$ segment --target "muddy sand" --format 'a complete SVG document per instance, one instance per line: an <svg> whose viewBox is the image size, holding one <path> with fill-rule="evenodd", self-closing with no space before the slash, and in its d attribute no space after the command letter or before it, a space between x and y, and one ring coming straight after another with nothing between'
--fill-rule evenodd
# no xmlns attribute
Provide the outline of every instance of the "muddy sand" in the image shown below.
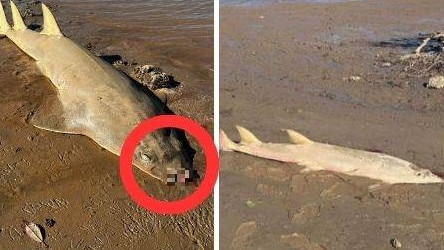
<svg viewBox="0 0 444 250"><path fill-rule="evenodd" d="M102 149L88 137L62 134L40 130L27 123L29 116L45 99L56 94L50 82L38 72L34 62L5 37L0 42L0 231L0 249L39 249L44 247L25 236L21 227L23 219L43 225L46 235L46 243L53 249L209 249L213 246L213 204L211 196L196 210L180 216L164 216L150 213L137 206L124 191L118 173L118 157ZM114 62L126 73L131 74L137 67L147 64L159 67L167 74L174 77L176 84L169 90L168 105L173 112L196 119L212 133L213 125L212 20L212 8L208 12L208 18L195 18L189 23L177 18L167 22L158 14L169 13L160 9L155 16L150 15L153 5L119 5L119 1L110 2L90 1L80 4L76 1L51 1L48 5L54 12L63 32L73 40L88 48L96 54ZM136 170L137 179L142 187L157 198L171 200L178 199L194 191L195 186L167 187ZM39 29L42 22L39 1L22 1L19 5L21 12L26 14L25 22L35 29ZM193 139L189 138L196 152L195 165L202 176L204 163L200 148ZM9 4L2 1L9 19ZM130 15L137 12L139 16Z"/></svg>
<svg viewBox="0 0 444 250"><path fill-rule="evenodd" d="M225 6L221 8L221 90L220 94L221 126L233 139L240 139L234 127L237 123L249 129L263 141L288 142L282 128L294 129L314 140L360 149L379 151L405 159L439 174L444 173L444 94L443 90L425 88L429 74L409 74L403 71L405 65L399 62L400 56L413 52L420 43L421 34L443 30L442 3L435 1L394 0L390 1L360 1L333 3L286 3L249 6ZM300 174L301 166L272 161L232 152L222 152L221 157L220 203L221 207L221 249L391 249L394 238L406 249L444 249L444 184L421 185L395 185L371 192L367 188L374 180L324 172Z"/></svg>

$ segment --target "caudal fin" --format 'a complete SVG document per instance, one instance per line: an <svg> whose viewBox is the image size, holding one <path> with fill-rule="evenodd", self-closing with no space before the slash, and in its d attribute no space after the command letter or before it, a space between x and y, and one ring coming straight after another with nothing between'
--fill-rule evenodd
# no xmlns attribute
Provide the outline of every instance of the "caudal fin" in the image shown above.
<svg viewBox="0 0 444 250"><path fill-rule="evenodd" d="M0 35L5 35L7 31L11 29L11 28L8 22L7 21L2 4L1 5L1 1L0 4Z"/></svg>
<svg viewBox="0 0 444 250"><path fill-rule="evenodd" d="M233 150L236 145L226 134L223 130L220 130L220 149L224 151L233 151Z"/></svg>

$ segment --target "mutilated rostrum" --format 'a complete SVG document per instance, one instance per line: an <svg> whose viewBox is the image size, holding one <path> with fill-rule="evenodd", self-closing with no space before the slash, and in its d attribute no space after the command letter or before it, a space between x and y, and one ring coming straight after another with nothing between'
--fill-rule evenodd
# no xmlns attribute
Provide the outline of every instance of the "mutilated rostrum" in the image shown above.
<svg viewBox="0 0 444 250"><path fill-rule="evenodd" d="M189 153L185 150L182 142L178 137L177 130L173 129L161 129L145 136L145 138L140 142L135 151L133 161L136 166L143 171L149 173L154 177L169 185L173 185L176 183L181 183L183 184L192 182L199 178L196 170L192 169L192 160Z"/></svg>

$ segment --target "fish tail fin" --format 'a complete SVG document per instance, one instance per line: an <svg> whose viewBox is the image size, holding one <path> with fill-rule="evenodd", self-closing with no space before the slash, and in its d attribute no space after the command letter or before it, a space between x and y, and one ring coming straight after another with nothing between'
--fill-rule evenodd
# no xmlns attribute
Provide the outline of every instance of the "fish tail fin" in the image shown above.
<svg viewBox="0 0 444 250"><path fill-rule="evenodd" d="M236 129L237 129L241 138L241 144L257 144L262 143L254 134L245 128L240 126L236 125Z"/></svg>
<svg viewBox="0 0 444 250"><path fill-rule="evenodd" d="M233 150L236 145L227 135L223 130L220 130L220 149L224 151L233 151Z"/></svg>
<svg viewBox="0 0 444 250"><path fill-rule="evenodd" d="M42 3L42 9L44 22L43 27L43 31L42 29L41 34L47 35L50 36L63 37L63 35L56 20L54 16L50 10L46 5Z"/></svg>
<svg viewBox="0 0 444 250"><path fill-rule="evenodd" d="M27 28L17 7L13 1L10 1L11 9L13 20L14 25L13 28L15 30L23 30L27 29Z"/></svg>
<svg viewBox="0 0 444 250"><path fill-rule="evenodd" d="M7 31L11 29L11 28L6 18L4 10L2 5L0 1L0 35L5 35Z"/></svg>

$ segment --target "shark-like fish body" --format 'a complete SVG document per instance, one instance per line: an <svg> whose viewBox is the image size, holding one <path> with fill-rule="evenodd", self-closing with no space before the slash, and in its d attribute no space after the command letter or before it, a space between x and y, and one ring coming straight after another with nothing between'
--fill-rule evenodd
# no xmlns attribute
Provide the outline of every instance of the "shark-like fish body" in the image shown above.
<svg viewBox="0 0 444 250"><path fill-rule="evenodd" d="M164 104L152 93L143 90L128 77L78 44L63 35L51 11L42 3L44 24L41 32L36 32L27 28L15 4L11 0L11 10L14 24L12 28L7 21L3 8L0 2L0 35L4 35L8 38L35 61L42 74L52 82L57 92L57 98L47 100L33 116L30 123L39 128L62 133L79 134L87 136L92 139L102 147L116 155L120 155L122 145L130 131L142 121L148 118L165 113ZM150 134L142 141L136 149L133 162L136 167L154 177L165 182L178 182L191 179L193 174L191 160L174 130L160 130ZM171 176L166 172L170 171L183 173L184 176Z"/></svg>
<svg viewBox="0 0 444 250"><path fill-rule="evenodd" d="M302 172L318 171L322 170L343 173L348 175L365 177L381 181L386 184L411 183L442 183L444 180L429 170L420 168L414 164L399 158L385 154L354 149L322 143L315 142L295 131L291 130L287 130L291 143L266 143L262 142L249 131L242 127L236 126L241 138L240 143L236 143L229 139L224 131L220 131L220 141L221 149L227 151L236 151L255 156L284 162L295 163L305 167Z"/></svg>

